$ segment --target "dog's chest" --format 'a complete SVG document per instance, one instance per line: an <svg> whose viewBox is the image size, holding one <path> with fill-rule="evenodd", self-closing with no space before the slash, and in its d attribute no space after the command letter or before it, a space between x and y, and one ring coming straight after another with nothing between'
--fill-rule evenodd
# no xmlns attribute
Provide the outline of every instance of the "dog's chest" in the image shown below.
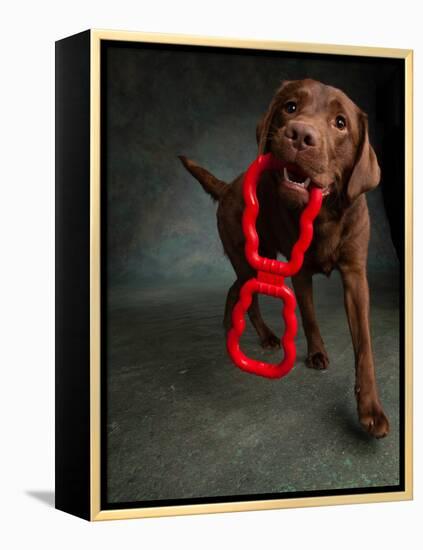
<svg viewBox="0 0 423 550"><path fill-rule="evenodd" d="M331 218L329 214L323 211L315 222L313 240L304 258L304 268L314 273L321 273L329 275L338 264L343 238L344 225L341 220ZM260 212L258 222L260 241L263 246L263 252L277 252L289 259L292 249L299 237L300 219L300 212L280 208L276 211L263 208Z"/></svg>
<svg viewBox="0 0 423 550"><path fill-rule="evenodd" d="M328 276L335 269L338 263L340 254L342 239L342 227L339 223L328 221L315 224L312 244L305 256L304 266L314 273L322 273Z"/></svg>
<svg viewBox="0 0 423 550"><path fill-rule="evenodd" d="M305 257L304 266L309 269L314 273L322 273L329 276L338 263L339 258L340 242L335 236L331 235L326 238L316 235L316 238Z"/></svg>
<svg viewBox="0 0 423 550"><path fill-rule="evenodd" d="M339 223L328 221L324 221L315 223L312 243L305 255L304 260L304 268L314 273L322 273L328 276L335 269L338 263L339 259L342 241L342 228ZM291 220L280 228L277 248L286 258L290 257L292 248L299 236L299 219L297 220Z"/></svg>

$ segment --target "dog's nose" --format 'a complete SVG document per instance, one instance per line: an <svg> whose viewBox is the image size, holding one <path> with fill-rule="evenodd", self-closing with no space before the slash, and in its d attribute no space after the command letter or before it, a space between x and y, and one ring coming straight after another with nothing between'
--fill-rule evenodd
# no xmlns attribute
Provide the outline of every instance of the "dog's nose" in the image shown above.
<svg viewBox="0 0 423 550"><path fill-rule="evenodd" d="M297 121L291 121L293 122L288 122L285 128L285 136L290 140L293 147L299 150L305 149L309 147L317 146L318 136L317 131L310 125L306 123Z"/></svg>

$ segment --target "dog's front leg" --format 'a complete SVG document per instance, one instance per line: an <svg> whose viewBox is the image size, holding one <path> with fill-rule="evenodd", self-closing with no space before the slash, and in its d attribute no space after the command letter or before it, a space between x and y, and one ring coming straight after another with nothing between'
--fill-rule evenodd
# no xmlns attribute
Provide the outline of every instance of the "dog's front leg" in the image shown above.
<svg viewBox="0 0 423 550"><path fill-rule="evenodd" d="M380 403L376 382L374 363L371 342L369 320L369 291L365 266L359 264L352 267L348 265L340 268L344 286L344 299L355 355L356 377L355 391L357 400L359 418L362 425L370 434L378 438L383 437L389 432L389 422Z"/></svg>
<svg viewBox="0 0 423 550"><path fill-rule="evenodd" d="M316 319L313 298L312 275L302 269L298 274L292 277L292 281L297 301L300 309L303 327L307 342L308 349L306 363L308 367L320 370L326 369L329 365L329 361Z"/></svg>

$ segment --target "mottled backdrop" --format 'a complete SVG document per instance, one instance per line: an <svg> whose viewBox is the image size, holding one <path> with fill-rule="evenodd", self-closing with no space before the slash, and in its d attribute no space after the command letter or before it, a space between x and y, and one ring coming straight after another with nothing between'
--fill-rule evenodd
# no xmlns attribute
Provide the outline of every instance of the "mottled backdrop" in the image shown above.
<svg viewBox="0 0 423 550"><path fill-rule="evenodd" d="M109 43L104 49L103 82L103 225L105 230L102 257L108 276L103 282L104 309L102 364L105 383L102 399L107 420L102 437L107 449L102 466L104 497L107 504L215 497L233 499L240 496L387 487L394 491L400 481L400 340L397 250L402 257L402 149L401 72L396 61L296 55L245 52L125 45ZM226 291L235 278L218 238L214 204L178 161L177 154L186 154L229 182L256 157L255 127L282 79L312 77L342 88L369 114L371 135L385 176L380 188L368 195L372 221L372 237L369 263L371 292L371 330L381 398L391 422L391 434L381 442L371 439L359 426L354 395L354 356L344 308L340 276L316 277L315 294L317 317L331 362L327 372L305 369L306 342L300 328L297 340L297 364L288 377L273 381L249 375L232 366L226 352L222 321ZM272 362L280 361L281 352L261 350L255 332L248 326L241 344L251 356ZM282 321L279 302L266 297L260 299L265 320L280 334Z"/></svg>
<svg viewBox="0 0 423 550"><path fill-rule="evenodd" d="M215 205L181 165L176 155L184 154L196 160L220 178L229 181L246 168L256 155L255 127L260 116L265 112L275 90L283 79L311 77L341 88L369 114L371 137L386 175L382 187L402 187L402 181L389 181L389 176L396 176L400 169L393 165L389 147L385 146L401 125L400 97L396 98L394 87L399 86L398 67L393 61L384 63L370 59L281 55L223 54L216 50L203 52L181 49L122 47L108 46L106 50L105 99L107 145L105 150L108 203L108 260L110 284L144 285L149 282L167 284L171 278L175 283L196 279L232 282L231 267L223 255L216 228ZM372 218L372 240L369 267L373 270L395 269L396 259L385 217L381 189L368 195Z"/></svg>

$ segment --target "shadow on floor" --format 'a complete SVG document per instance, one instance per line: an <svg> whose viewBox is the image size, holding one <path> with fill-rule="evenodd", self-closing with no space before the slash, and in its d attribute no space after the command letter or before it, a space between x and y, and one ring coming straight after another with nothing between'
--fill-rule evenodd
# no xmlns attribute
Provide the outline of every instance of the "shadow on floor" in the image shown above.
<svg viewBox="0 0 423 550"><path fill-rule="evenodd" d="M48 506L49 507L54 507L55 505L55 492L53 491L39 490L29 490L24 493L29 496L35 499Z"/></svg>

